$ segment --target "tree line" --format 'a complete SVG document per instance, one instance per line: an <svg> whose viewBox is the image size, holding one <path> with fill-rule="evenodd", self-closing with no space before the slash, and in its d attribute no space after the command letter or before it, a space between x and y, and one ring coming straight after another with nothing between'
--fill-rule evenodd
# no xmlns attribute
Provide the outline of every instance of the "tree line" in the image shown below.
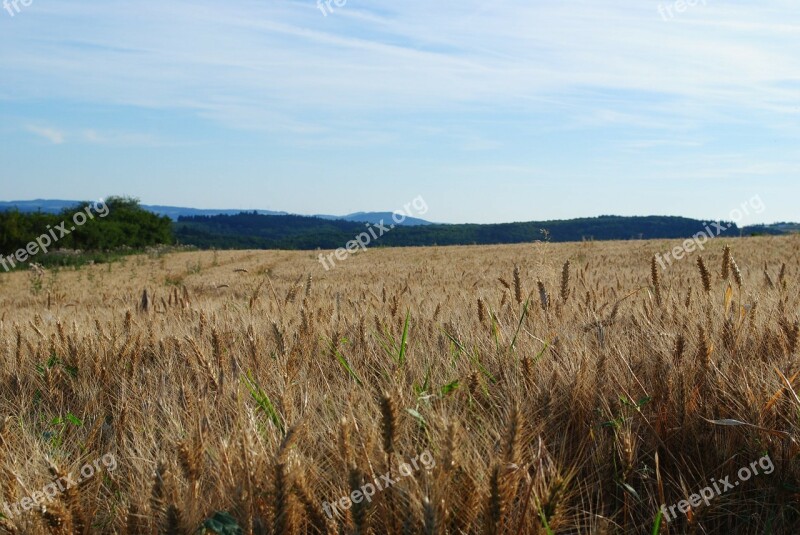
<svg viewBox="0 0 800 535"><path fill-rule="evenodd" d="M253 212L207 216L183 216L173 223L168 216L159 216L142 208L137 199L126 197L109 197L104 204L108 210L107 215L94 217L62 237L53 246L50 253L37 255L37 262L45 264L77 263L76 254L66 255L51 252L57 249L89 253L104 252L106 256L95 254L93 258L101 261L113 251L115 255L141 250L150 246L176 243L206 249L277 249L306 250L339 248L360 234L377 227L359 222L293 215L264 215ZM594 240L667 239L688 238L704 229L705 222L688 218L665 216L630 217L626 216L600 216L591 218L494 224L435 224L416 226L396 226L370 241L370 247L510 244L546 241L560 242ZM0 255L12 254L64 222L71 227L74 214L90 209L93 203L85 202L55 214L40 212L24 213L16 210L0 211ZM723 234L730 236L779 232L774 228L747 227L743 230L731 223ZM393 221L386 221L387 229Z"/></svg>
<svg viewBox="0 0 800 535"><path fill-rule="evenodd" d="M493 224L435 224L409 227L399 226L372 241L371 246L411 246L509 244L543 241L559 242L593 240L665 239L687 238L704 230L705 222L688 218L664 216L631 217L621 216L599 216L601 217L566 220ZM333 249L341 247L356 236L366 231L364 223L292 215L282 216L241 213L236 215L192 216L180 217L175 224L175 235L178 242L204 248L237 249L247 248L262 249ZM731 222L723 234L730 236L740 236L740 229Z"/></svg>
<svg viewBox="0 0 800 535"><path fill-rule="evenodd" d="M25 213L16 210L0 211L0 254L7 256L46 236L51 242L49 253L36 255L36 263L59 263L56 258L65 256L53 252L58 250L102 252L119 251L126 249L134 250L160 244L170 244L174 242L172 223L168 217L154 214L141 208L137 199L126 197L110 197L104 201L96 203L84 202L56 213L33 212ZM82 212L86 216L78 217Z"/></svg>

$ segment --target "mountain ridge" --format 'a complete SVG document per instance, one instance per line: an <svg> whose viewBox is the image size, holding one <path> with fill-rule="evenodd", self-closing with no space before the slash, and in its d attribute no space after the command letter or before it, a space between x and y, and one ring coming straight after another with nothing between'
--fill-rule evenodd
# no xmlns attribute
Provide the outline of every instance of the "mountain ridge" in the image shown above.
<svg viewBox="0 0 800 535"><path fill-rule="evenodd" d="M395 222L392 218L393 212L385 211L366 212L362 211L339 216L326 214L305 215L273 210L207 209L166 205L140 205L142 209L163 216L169 217L177 228L186 229L186 225L181 225L181 221L195 219L194 223L199 223L198 219L225 216L233 217L242 214L265 216L307 218L315 219L321 222L330 221L371 224L375 225L384 222L393 222L399 227L416 227L442 230L449 227L467 229L476 232L479 228L485 233L500 234L507 232L515 233L520 230L520 225L546 227L554 224L589 225L583 235L592 236L591 226L595 222L603 222L605 218L614 218L616 224L627 221L631 223L640 222L653 218L680 223L683 232L685 221L692 221L698 224L703 221L679 216L606 216L574 218L545 221L531 221L485 224L466 223L456 224L440 224L407 215L402 222ZM0 212L16 209L23 213L43 212L51 214L58 213L78 205L81 201L58 199L34 199L24 200L0 201ZM777 222L770 224L764 224L736 227L736 231L743 235L752 234L781 234L800 232L800 223L788 222ZM619 239L631 239L642 233L634 232L627 236L621 228L614 235ZM504 236L496 238L502 242L509 238Z"/></svg>
<svg viewBox="0 0 800 535"><path fill-rule="evenodd" d="M140 204L142 208L161 216L167 216L175 223L181 217L227 215L235 215L241 213L255 213L262 215L282 216L289 215L300 215L306 217L315 217L328 220L339 220L377 224L381 219L386 220L391 219L392 212L381 211L367 212L357 212L340 216L324 214L293 214L288 212L257 209L205 209L164 205L150 205ZM25 200L0 201L0 211L11 210L15 208L24 213L40 211L46 213L58 213L79 204L84 201L57 199L35 199ZM423 219L408 216L398 225L411 226L417 226L434 224Z"/></svg>

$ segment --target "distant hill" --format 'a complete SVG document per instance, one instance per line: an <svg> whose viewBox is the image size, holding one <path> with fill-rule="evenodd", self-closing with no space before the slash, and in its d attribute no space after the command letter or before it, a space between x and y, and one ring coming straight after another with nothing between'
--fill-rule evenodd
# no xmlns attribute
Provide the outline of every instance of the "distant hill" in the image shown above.
<svg viewBox="0 0 800 535"><path fill-rule="evenodd" d="M227 209L200 209L168 206L156 205L140 205L143 209L157 214L161 216L166 216L175 221L184 216L202 216L225 215L235 215L241 213L243 210ZM285 212L263 210L254 210L250 213L257 213L263 215L289 215Z"/></svg>
<svg viewBox="0 0 800 535"><path fill-rule="evenodd" d="M78 205L82 201L56 200L37 199L26 201L0 201L0 211L7 211L16 209L23 213L43 212L52 214L59 213L65 209Z"/></svg>
<svg viewBox="0 0 800 535"><path fill-rule="evenodd" d="M370 246L414 246L437 245L504 244L522 243L543 240L558 242L590 240L670 239L687 238L704 230L706 222L687 218L662 216L630 217L612 215L568 220L536 221L495 224L435 224L418 218L408 217L395 227L392 212L359 212L341 216L324 215L304 216L264 210L240 211L141 205L142 210L171 220L172 235L179 243L204 248L237 249L295 249L338 248L370 229L377 234L370 240ZM74 200L38 200L0 202L0 215L14 209L33 218L55 215L71 209L79 203ZM759 225L740 228L733 224L725 231L726 236L756 235L777 235L800 231L800 224L783 222L770 225ZM383 236L379 237L381 221L384 225Z"/></svg>
<svg viewBox="0 0 800 535"><path fill-rule="evenodd" d="M744 227L743 230L747 235L759 235L763 234L772 235L777 235L800 232L800 223L793 223L781 222L768 225L753 225Z"/></svg>
<svg viewBox="0 0 800 535"><path fill-rule="evenodd" d="M602 216L597 218L496 224L433 224L390 228L391 219L384 219L384 235L377 236L380 230L377 226L370 227L376 232L376 237L370 240L370 246L410 246L526 243L538 240L558 242L590 240L670 239L685 239L705 230L706 222L687 218L659 216L634 217L614 216ZM215 216L181 217L175 225L175 236L179 243L205 248L314 249L332 249L341 247L366 231L363 224L348 221L299 216L266 216L248 213L233 216L223 215ZM748 233L734 224L726 224L727 228L722 235L739 236ZM756 233L769 233L760 228Z"/></svg>
<svg viewBox="0 0 800 535"><path fill-rule="evenodd" d="M311 216L314 217L331 220L339 220L360 222L376 224L382 220L391 222L393 217L393 212L358 212L342 216L318 215ZM408 216L399 224L406 226L414 226L431 225L431 222L421 219Z"/></svg>
<svg viewBox="0 0 800 535"><path fill-rule="evenodd" d="M203 209L158 205L141 205L142 209L152 212L160 216L166 216L176 222L180 217L226 215L236 215L243 212L264 215L291 215L287 212L264 210L218 209ZM81 201L49 199L37 199L28 201L0 201L0 212L16 209L23 213L31 213L38 212L54 214L60 213L65 209L78 205ZM371 223L376 223L382 220L391 220L392 212L358 212L342 216L330 215L319 215L309 216L331 220L340 220ZM432 224L419 218L407 217L400 225L413 226Z"/></svg>

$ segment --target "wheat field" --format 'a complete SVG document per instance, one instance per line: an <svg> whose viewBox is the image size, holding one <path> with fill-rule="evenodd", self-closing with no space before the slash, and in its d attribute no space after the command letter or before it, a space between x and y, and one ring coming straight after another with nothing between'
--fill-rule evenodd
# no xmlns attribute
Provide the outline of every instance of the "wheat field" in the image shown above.
<svg viewBox="0 0 800 535"><path fill-rule="evenodd" d="M157 251L111 264L56 271L20 272L0 275L0 419L0 482L4 505L0 528L10 533L216 533L433 534L800 533L798 446L800 363L800 237L712 239L700 250L662 270L652 257L679 244L669 240L367 250L325 272L313 252L267 251L189 252ZM667 521L659 509L676 503L768 455L775 467ZM366 498L365 486L383 475L393 482ZM55 489L88 464L94 475Z"/></svg>

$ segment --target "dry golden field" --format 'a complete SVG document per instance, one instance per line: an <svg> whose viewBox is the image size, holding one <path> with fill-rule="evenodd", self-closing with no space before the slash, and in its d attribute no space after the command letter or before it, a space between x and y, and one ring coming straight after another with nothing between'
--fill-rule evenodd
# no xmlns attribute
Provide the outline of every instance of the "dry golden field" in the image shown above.
<svg viewBox="0 0 800 535"><path fill-rule="evenodd" d="M203 524L222 533L484 533L488 534L799 533L800 525L798 468L800 264L800 237L716 240L665 270L651 264L653 255L673 248L680 240L367 250L325 272L313 252L259 251L159 253L74 270L0 274L0 426L0 481L5 505L2 529L17 533L196 533ZM727 477L737 484L668 521L659 517L660 505L676 505ZM757 468L767 456L775 469L738 482L741 467ZM706 281L696 262L704 258ZM725 244L735 261L726 263Z"/></svg>

